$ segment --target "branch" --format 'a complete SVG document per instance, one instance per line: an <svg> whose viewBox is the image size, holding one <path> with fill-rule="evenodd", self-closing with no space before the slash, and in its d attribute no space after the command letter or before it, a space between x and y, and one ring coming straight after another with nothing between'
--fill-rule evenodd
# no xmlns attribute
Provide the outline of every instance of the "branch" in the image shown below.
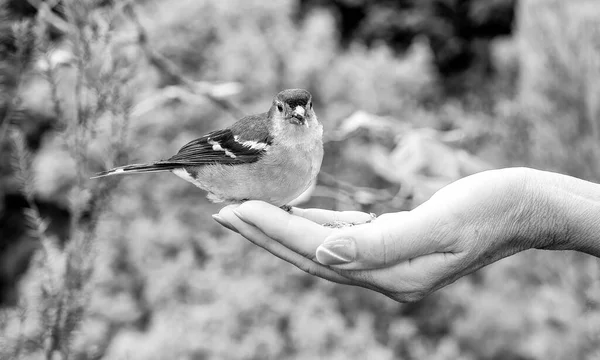
<svg viewBox="0 0 600 360"><path fill-rule="evenodd" d="M340 193L349 198L357 204L364 205L369 205L391 201L400 193L401 186L397 185L386 189L377 189L365 187L359 187L338 179L334 176L325 172L321 171L318 176L319 184L322 187L334 189L336 193Z"/></svg>
<svg viewBox="0 0 600 360"><path fill-rule="evenodd" d="M159 71L167 76L193 93L199 95L203 96L217 105L227 112L236 119L243 117L243 112L228 100L216 96L211 89L204 84L193 81L187 78L182 72L180 68L167 58L155 50L149 45L147 31L141 23L130 2L123 6L123 10L133 22L136 28L138 36L138 41L139 45L152 65Z"/></svg>
<svg viewBox="0 0 600 360"><path fill-rule="evenodd" d="M69 33L69 24L64 20L54 13L52 10L58 4L58 0L47 1L37 0L27 0L28 3L36 9L38 10L38 16L52 26L58 30L63 33Z"/></svg>

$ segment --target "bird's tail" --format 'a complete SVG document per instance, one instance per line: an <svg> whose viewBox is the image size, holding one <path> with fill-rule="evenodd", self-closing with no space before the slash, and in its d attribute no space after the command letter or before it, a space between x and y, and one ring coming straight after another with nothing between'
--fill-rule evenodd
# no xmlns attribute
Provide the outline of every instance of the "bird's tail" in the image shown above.
<svg viewBox="0 0 600 360"><path fill-rule="evenodd" d="M107 176L125 174L144 173L170 171L174 169L181 168L183 165L176 163L164 161L159 162L140 164L132 164L118 167L105 171L96 174L90 179L94 179Z"/></svg>

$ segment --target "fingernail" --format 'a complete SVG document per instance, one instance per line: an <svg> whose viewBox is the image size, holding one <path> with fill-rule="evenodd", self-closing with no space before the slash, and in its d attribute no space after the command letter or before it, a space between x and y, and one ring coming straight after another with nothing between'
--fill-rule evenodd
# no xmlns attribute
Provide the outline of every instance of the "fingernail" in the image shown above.
<svg viewBox="0 0 600 360"><path fill-rule="evenodd" d="M223 218L219 215L217 214L213 214L212 217L216 222L232 231L236 232L237 233L238 232L236 228Z"/></svg>
<svg viewBox="0 0 600 360"><path fill-rule="evenodd" d="M356 245L353 239L349 238L336 238L338 239L327 240L317 248L316 255L317 259L321 264L328 265L339 265L351 263L356 259L357 254Z"/></svg>

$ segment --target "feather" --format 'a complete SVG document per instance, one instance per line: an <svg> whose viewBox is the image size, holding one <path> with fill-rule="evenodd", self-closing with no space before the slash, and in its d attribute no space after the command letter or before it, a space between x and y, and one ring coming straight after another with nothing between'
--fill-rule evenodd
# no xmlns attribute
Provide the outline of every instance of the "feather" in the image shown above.
<svg viewBox="0 0 600 360"><path fill-rule="evenodd" d="M171 162L177 162L187 166L195 166L212 163L226 164L231 165L248 163L252 163L258 161L272 143L272 139L269 132L267 114L263 113L258 115L248 116L240 120L230 128L211 132L202 137L192 141L181 148L177 154L167 160ZM261 120L257 117L265 117Z"/></svg>
<svg viewBox="0 0 600 360"><path fill-rule="evenodd" d="M176 168L180 168L182 166L179 164L166 162L162 162L158 162L141 164L134 164L117 167L112 169L95 174L91 179L94 179L106 176L117 175L127 173L144 173L155 172L170 171Z"/></svg>
<svg viewBox="0 0 600 360"><path fill-rule="evenodd" d="M135 164L118 167L96 174L92 179L106 176L130 173L142 173L166 171L209 164L217 164L230 165L254 163L262 157L273 142L269 132L269 122L267 112L262 114L247 116L237 122L229 129L216 130L190 142L182 147L177 154L166 160L143 164Z"/></svg>
<svg viewBox="0 0 600 360"><path fill-rule="evenodd" d="M309 103L311 99L311 94L307 91L303 89L288 89L280 92L277 96L279 100L286 103L293 109L299 106L305 107Z"/></svg>

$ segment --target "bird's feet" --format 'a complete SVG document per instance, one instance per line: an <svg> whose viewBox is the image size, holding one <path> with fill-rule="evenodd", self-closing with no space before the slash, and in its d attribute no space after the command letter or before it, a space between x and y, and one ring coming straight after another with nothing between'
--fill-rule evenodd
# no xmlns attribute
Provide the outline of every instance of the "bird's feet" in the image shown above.
<svg viewBox="0 0 600 360"><path fill-rule="evenodd" d="M282 209L290 214L292 214L292 206L288 205L284 205L280 207Z"/></svg>

